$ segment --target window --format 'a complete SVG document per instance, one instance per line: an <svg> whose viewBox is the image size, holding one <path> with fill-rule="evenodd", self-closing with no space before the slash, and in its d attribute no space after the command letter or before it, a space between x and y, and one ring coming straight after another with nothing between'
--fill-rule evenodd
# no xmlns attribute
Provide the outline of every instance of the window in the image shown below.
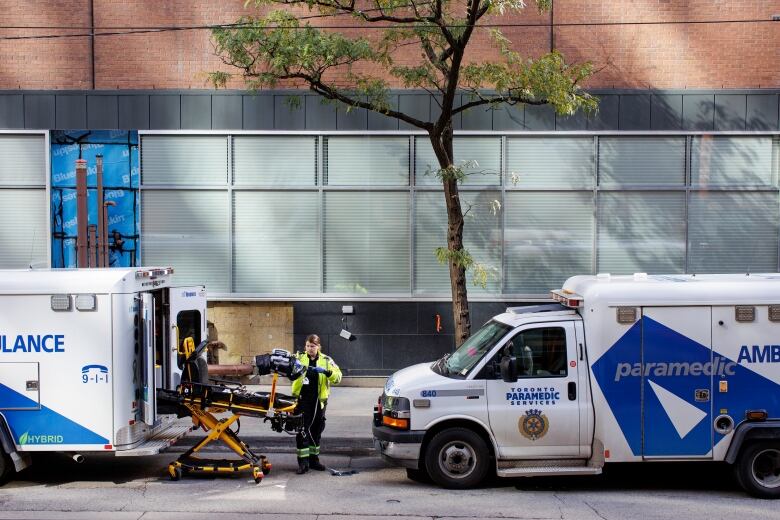
<svg viewBox="0 0 780 520"><path fill-rule="evenodd" d="M410 177L409 170L409 137L371 137L331 137L326 139L326 184L332 186L408 186Z"/></svg>
<svg viewBox="0 0 780 520"><path fill-rule="evenodd" d="M510 188L532 189L537 188L573 189L582 188L592 188L595 183L594 148L594 139L590 137L564 138L555 137L537 137L533 138L507 138L507 173L506 186Z"/></svg>
<svg viewBox="0 0 780 520"><path fill-rule="evenodd" d="M599 139L599 186L648 185L676 185L683 186L685 182L685 153L686 137L604 137Z"/></svg>
<svg viewBox="0 0 780 520"><path fill-rule="evenodd" d="M520 378L552 377L565 377L567 373L566 330L561 327L544 327L524 330L513 337L504 348L504 352L511 351L513 356L517 358L518 368L518 374Z"/></svg>
<svg viewBox="0 0 780 520"><path fill-rule="evenodd" d="M778 185L777 172L772 169L773 155L773 140L772 136L738 137L712 136L700 136L693 139L691 162L691 180L693 185L698 187L719 186L746 186L765 187Z"/></svg>
<svg viewBox="0 0 780 520"><path fill-rule="evenodd" d="M233 183L237 186L247 185L266 186L315 186L317 181L316 165L317 138L312 136L236 136L233 141Z"/></svg>
<svg viewBox="0 0 780 520"><path fill-rule="evenodd" d="M143 136L142 141L142 156L143 172L142 181L144 185L181 185L185 187L196 185L217 185L226 183L228 171L227 136Z"/></svg>
<svg viewBox="0 0 780 520"><path fill-rule="evenodd" d="M454 160L455 166L464 166L466 177L461 184L468 186L473 185L501 185L501 137L456 137L453 142ZM419 186L441 186L441 182L435 173L440 167L431 144L427 137L418 137L415 141L415 184Z"/></svg>

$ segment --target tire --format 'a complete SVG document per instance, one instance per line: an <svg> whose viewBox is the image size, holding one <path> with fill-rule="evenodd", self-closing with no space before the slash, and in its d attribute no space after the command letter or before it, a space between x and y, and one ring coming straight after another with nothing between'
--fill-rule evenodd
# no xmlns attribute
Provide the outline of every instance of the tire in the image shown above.
<svg viewBox="0 0 780 520"><path fill-rule="evenodd" d="M4 449L0 445L0 485L5 484L11 477L15 472L15 468L9 456L5 453Z"/></svg>
<svg viewBox="0 0 780 520"><path fill-rule="evenodd" d="M481 436L469 429L457 427L442 431L435 435L428 446L425 456L425 466L430 477L436 484L449 489L465 489L473 487L482 482L489 470L489 451L486 443Z"/></svg>
<svg viewBox="0 0 780 520"><path fill-rule="evenodd" d="M407 468L406 471L407 478L413 481L420 483L430 484L432 481L427 471L424 466L420 469L415 469Z"/></svg>
<svg viewBox="0 0 780 520"><path fill-rule="evenodd" d="M737 479L747 493L758 498L773 499L780 499L780 443L774 442L757 442L745 446L740 454L736 467Z"/></svg>

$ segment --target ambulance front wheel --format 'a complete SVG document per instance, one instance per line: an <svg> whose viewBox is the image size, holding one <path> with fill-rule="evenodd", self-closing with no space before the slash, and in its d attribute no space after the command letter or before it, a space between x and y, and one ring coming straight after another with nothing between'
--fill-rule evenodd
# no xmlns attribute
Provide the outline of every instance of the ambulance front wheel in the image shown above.
<svg viewBox="0 0 780 520"><path fill-rule="evenodd" d="M486 477L489 469L489 451L485 440L479 435L470 429L458 427L441 431L432 438L425 455L425 467L432 480L443 487L451 489L464 489L476 486Z"/></svg>
<svg viewBox="0 0 780 520"><path fill-rule="evenodd" d="M748 493L759 498L780 499L780 443L774 442L755 442L743 448L735 469L737 473L737 480Z"/></svg>

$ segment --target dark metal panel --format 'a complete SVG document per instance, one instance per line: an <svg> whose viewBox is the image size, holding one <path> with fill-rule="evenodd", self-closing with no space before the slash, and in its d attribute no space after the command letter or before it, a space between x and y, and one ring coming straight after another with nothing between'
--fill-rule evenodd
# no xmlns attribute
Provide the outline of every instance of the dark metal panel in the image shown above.
<svg viewBox="0 0 780 520"><path fill-rule="evenodd" d="M86 95L57 95L55 107L55 128L62 129L82 129L87 128L86 107Z"/></svg>
<svg viewBox="0 0 780 520"><path fill-rule="evenodd" d="M430 117L431 111L430 106L432 102L430 98L429 94L399 94L399 110L404 113L410 116L425 122L430 121ZM402 130L417 130L417 128L401 120L398 127Z"/></svg>
<svg viewBox="0 0 780 520"><path fill-rule="evenodd" d="M305 130L305 105L301 96L281 95L276 95L274 98L274 129L279 130ZM290 105L290 98L296 97L300 100L300 104L296 106Z"/></svg>
<svg viewBox="0 0 780 520"><path fill-rule="evenodd" d="M565 131L586 130L587 128L588 118L584 111L579 111L570 116L561 115L555 114L556 122L555 120L556 130Z"/></svg>
<svg viewBox="0 0 780 520"><path fill-rule="evenodd" d="M150 95L150 129L157 130L162 130L177 129L181 128L181 95Z"/></svg>
<svg viewBox="0 0 780 520"><path fill-rule="evenodd" d="M149 124L150 120L149 113L149 95L121 95L117 97L118 111L118 123L117 127L120 129L137 130L144 130L149 129Z"/></svg>
<svg viewBox="0 0 780 520"><path fill-rule="evenodd" d="M211 99L212 119L212 128L228 130L242 128L242 97L229 95L213 95Z"/></svg>
<svg viewBox="0 0 780 520"><path fill-rule="evenodd" d="M368 114L368 130L374 130L378 131L385 130L399 130L399 120L395 118L383 115L377 112L369 111ZM399 106L399 95L393 94L388 96L388 101L391 109L397 110Z"/></svg>
<svg viewBox="0 0 780 520"><path fill-rule="evenodd" d="M682 128L682 95L653 95L651 99L651 128L654 130L678 130Z"/></svg>
<svg viewBox="0 0 780 520"><path fill-rule="evenodd" d="M700 95L683 95L683 130L689 130L712 131L714 128L714 95Z"/></svg>
<svg viewBox="0 0 780 520"><path fill-rule="evenodd" d="M118 103L117 96L111 95L87 95L87 129L118 129Z"/></svg>
<svg viewBox="0 0 780 520"><path fill-rule="evenodd" d="M649 94L641 94L639 95L621 95L619 107L619 130L650 130L650 113L651 103Z"/></svg>
<svg viewBox="0 0 780 520"><path fill-rule="evenodd" d="M324 99L320 96L304 96L305 103L306 130L335 130L337 127L337 109L335 105L331 103L323 103Z"/></svg>
<svg viewBox="0 0 780 520"><path fill-rule="evenodd" d="M609 130L617 130L619 125L619 114L620 96L616 95L599 95L599 108L597 113L588 117L587 128L592 131Z"/></svg>
<svg viewBox="0 0 780 520"><path fill-rule="evenodd" d="M493 116L493 131L516 131L525 129L525 105L505 105L495 110Z"/></svg>
<svg viewBox="0 0 780 520"><path fill-rule="evenodd" d="M336 117L338 130L366 130L368 127L368 111L361 108L353 108L347 112L347 105L340 103L337 107L337 112ZM361 97L362 102L366 100Z"/></svg>
<svg viewBox="0 0 780 520"><path fill-rule="evenodd" d="M383 335L383 351L382 369L398 369L415 364L428 361L432 361L441 357L445 354L453 351L454 345L453 336L449 334L443 335Z"/></svg>
<svg viewBox="0 0 780 520"><path fill-rule="evenodd" d="M337 335L329 335L327 348L323 345L323 351L332 357L342 370L351 373L355 370L377 369L382 367L382 335L355 335L351 340L347 340ZM295 345L304 345L302 341ZM305 336L301 336L304 341Z"/></svg>
<svg viewBox="0 0 780 520"><path fill-rule="evenodd" d="M730 131L734 130L741 131L745 130L746 112L747 107L746 102L746 96L742 94L736 94L732 95L715 95L714 110L714 129L717 131Z"/></svg>
<svg viewBox="0 0 780 520"><path fill-rule="evenodd" d="M488 105L482 105L467 110L458 116L461 117L460 125L463 130L493 130L493 108ZM465 94L461 96L461 105L467 104L475 99L470 96Z"/></svg>
<svg viewBox="0 0 780 520"><path fill-rule="evenodd" d="M12 95L0 95L0 128L17 129L22 129L25 127L24 120L24 97L20 94L14 94Z"/></svg>
<svg viewBox="0 0 780 520"><path fill-rule="evenodd" d="M527 105L525 109L525 130L555 130L555 113L554 108L550 105Z"/></svg>
<svg viewBox="0 0 780 520"><path fill-rule="evenodd" d="M443 99L442 95L430 96L430 121L436 121L441 115L441 103ZM459 113L452 116L452 126L453 130L462 130L462 119L463 113ZM453 101L453 107L458 107L461 96L456 96ZM489 131L490 127L487 128Z"/></svg>
<svg viewBox="0 0 780 520"><path fill-rule="evenodd" d="M24 94L24 109L25 127L28 129L51 129L55 128L55 95L38 95Z"/></svg>
<svg viewBox="0 0 780 520"><path fill-rule="evenodd" d="M181 95L181 129L207 130L212 128L212 120L211 116L212 108L212 96L208 95Z"/></svg>
<svg viewBox="0 0 780 520"><path fill-rule="evenodd" d="M747 94L747 101L746 130L753 130L757 131L766 130L776 130L780 129L780 122L778 116L778 95L774 94Z"/></svg>
<svg viewBox="0 0 780 520"><path fill-rule="evenodd" d="M272 130L274 127L274 96L270 95L243 95L243 128L247 130Z"/></svg>

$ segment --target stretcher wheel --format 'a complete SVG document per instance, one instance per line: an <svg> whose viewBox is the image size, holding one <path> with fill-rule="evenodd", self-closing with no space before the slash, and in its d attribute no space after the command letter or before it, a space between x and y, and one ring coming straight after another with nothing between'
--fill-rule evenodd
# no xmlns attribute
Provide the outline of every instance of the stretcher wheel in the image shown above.
<svg viewBox="0 0 780 520"><path fill-rule="evenodd" d="M264 478L264 474L260 467L253 467L253 477L256 484L260 484L263 478Z"/></svg>
<svg viewBox="0 0 780 520"><path fill-rule="evenodd" d="M173 465L171 464L168 468L169 473L172 481L177 481L181 479L183 473L181 468Z"/></svg>
<svg viewBox="0 0 780 520"><path fill-rule="evenodd" d="M260 456L261 464L260 466L264 475L266 475L270 474L272 468L272 464L268 462L267 458L264 456Z"/></svg>

